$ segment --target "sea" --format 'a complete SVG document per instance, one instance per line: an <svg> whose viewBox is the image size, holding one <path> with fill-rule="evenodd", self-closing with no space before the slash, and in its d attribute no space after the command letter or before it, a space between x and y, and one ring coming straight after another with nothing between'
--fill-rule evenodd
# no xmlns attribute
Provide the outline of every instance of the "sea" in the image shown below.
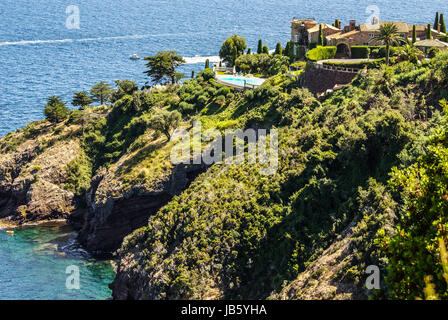
<svg viewBox="0 0 448 320"><path fill-rule="evenodd" d="M145 74L144 60L131 60L129 55L136 54L142 58L166 50L175 50L188 62L178 70L190 78L192 71L199 72L203 70L206 59L217 62L219 49L224 40L234 34L244 37L249 47L256 51L258 38L272 50L278 41L285 45L290 38L290 20L294 18L312 18L322 22L332 23L338 18L345 26L351 18L359 23L368 22L374 15L385 21L404 21L414 24L433 24L436 11L448 14L448 2L444 0L409 0L405 2L396 0L153 0L0 0L0 137L25 126L28 122L42 119L46 98L52 95L59 96L69 105L74 92L87 91L97 81L105 81L113 85L115 80L130 79L142 86L150 81ZM115 276L110 263L93 259L84 254L77 254L76 243L68 245L63 241L74 241L74 231L66 226L36 226L18 230L13 236L0 229L0 299L109 299L111 293L107 286ZM81 289L66 289L67 267L74 265L80 268Z"/></svg>

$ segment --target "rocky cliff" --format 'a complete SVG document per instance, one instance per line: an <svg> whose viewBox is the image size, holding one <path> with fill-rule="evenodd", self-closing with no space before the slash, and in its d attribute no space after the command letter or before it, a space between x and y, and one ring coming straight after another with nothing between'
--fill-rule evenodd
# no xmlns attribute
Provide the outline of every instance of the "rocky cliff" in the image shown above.
<svg viewBox="0 0 448 320"><path fill-rule="evenodd" d="M76 206L74 193L66 189L64 185L69 174L68 169L69 163L78 157L81 149L76 133L77 127L56 129L48 123L42 122L30 125L22 131L10 134L0 140L2 151L0 155L0 217L19 224L30 221L63 218L67 218Z"/></svg>

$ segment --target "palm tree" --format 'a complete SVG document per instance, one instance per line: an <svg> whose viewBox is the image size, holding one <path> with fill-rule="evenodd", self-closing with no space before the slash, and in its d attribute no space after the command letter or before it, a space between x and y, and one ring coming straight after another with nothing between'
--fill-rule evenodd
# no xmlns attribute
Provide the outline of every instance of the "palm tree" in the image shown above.
<svg viewBox="0 0 448 320"><path fill-rule="evenodd" d="M392 45L397 45L404 41L404 40L400 35L398 31L398 29L396 25L391 23L387 23L380 26L379 33L376 34L372 40L374 40L383 43L386 47L386 65L389 65L390 47Z"/></svg>

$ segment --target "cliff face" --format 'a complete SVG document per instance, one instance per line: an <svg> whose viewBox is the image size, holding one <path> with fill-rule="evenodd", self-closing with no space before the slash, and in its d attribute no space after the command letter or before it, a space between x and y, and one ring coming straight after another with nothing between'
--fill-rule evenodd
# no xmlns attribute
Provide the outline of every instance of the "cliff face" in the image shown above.
<svg viewBox="0 0 448 320"><path fill-rule="evenodd" d="M14 144L12 150L3 150L0 154L0 218L5 218L16 223L21 223L29 221L65 218L73 211L76 205L73 192L66 190L64 184L68 176L68 164L79 156L80 148L79 141L75 138L69 138L59 142L62 133L54 133L47 124L37 124L35 137L31 138L24 137L25 133L21 132L14 133L0 140L2 147ZM68 129L65 133L69 134L72 130Z"/></svg>
<svg viewBox="0 0 448 320"><path fill-rule="evenodd" d="M78 239L89 251L99 254L112 252L119 248L124 237L136 229L146 225L149 217L156 213L159 209L188 186L195 176L205 169L205 165L194 165L190 166L178 166L172 169L169 175L163 177L152 187L145 185L134 185L126 188L124 181L116 176L118 170L112 169L107 172L102 171L93 178L91 187L87 193L88 208L84 216L82 229L80 230Z"/></svg>

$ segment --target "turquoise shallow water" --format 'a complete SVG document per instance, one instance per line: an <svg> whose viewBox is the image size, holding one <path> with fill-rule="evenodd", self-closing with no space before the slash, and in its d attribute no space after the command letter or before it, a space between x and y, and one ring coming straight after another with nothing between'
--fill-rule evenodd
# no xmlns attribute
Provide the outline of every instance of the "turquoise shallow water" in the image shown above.
<svg viewBox="0 0 448 320"><path fill-rule="evenodd" d="M0 299L24 299L28 300L43 299L62 299L66 300L91 299L105 299L110 298L111 292L107 285L114 279L113 267L109 261L99 261L89 258L85 251L76 246L75 234L69 226L51 225L29 227L16 230L14 235L7 234L5 230L0 230ZM71 275L66 273L66 268L73 265L79 267L80 288L71 290L66 288L66 278Z"/></svg>

